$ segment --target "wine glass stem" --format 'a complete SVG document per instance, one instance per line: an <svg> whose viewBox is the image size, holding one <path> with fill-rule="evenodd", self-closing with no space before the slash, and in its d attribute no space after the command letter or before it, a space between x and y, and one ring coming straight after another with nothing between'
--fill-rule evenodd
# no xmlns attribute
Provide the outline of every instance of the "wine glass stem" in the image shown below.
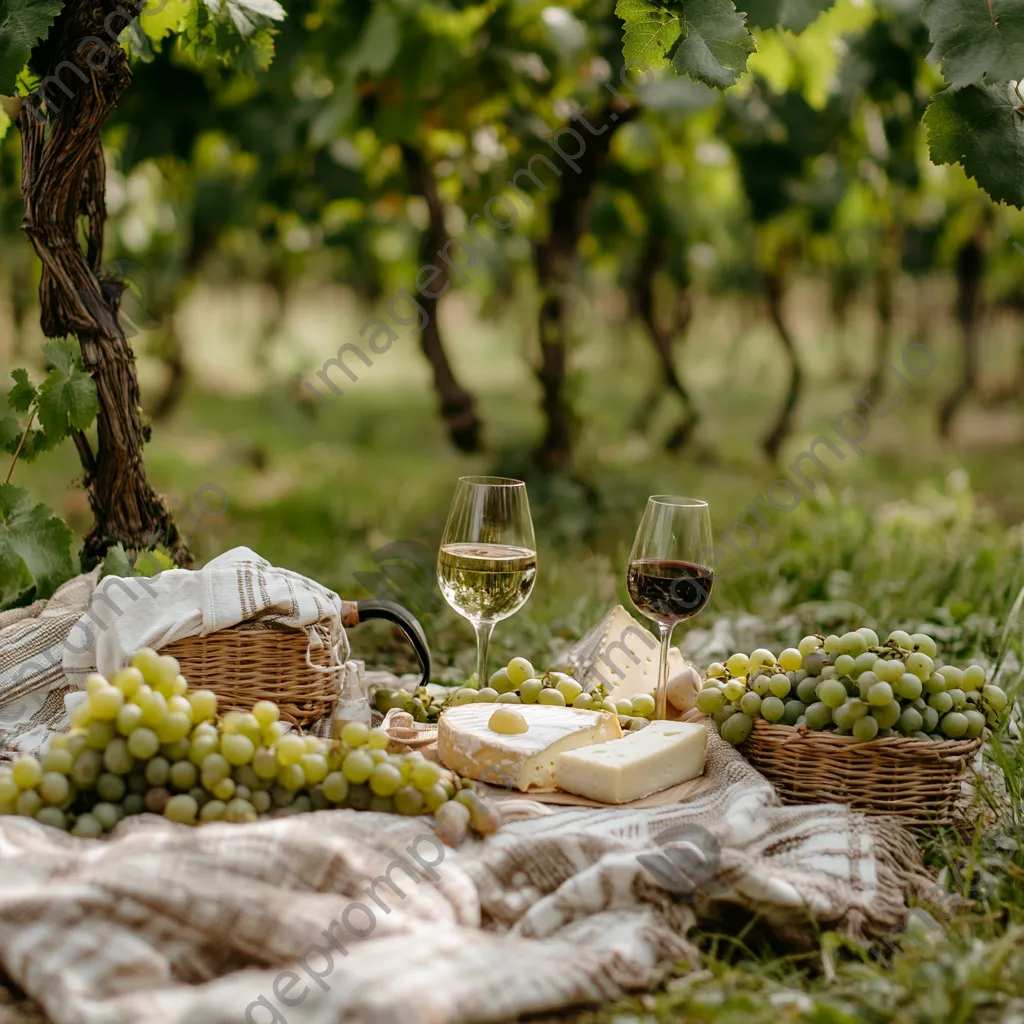
<svg viewBox="0 0 1024 1024"><path fill-rule="evenodd" d="M478 622L474 624L477 642L477 679L479 688L485 687L487 683L486 665L489 645L495 622Z"/></svg>
<svg viewBox="0 0 1024 1024"><path fill-rule="evenodd" d="M658 720L663 720L667 718L668 657L672 632L672 627L658 623L660 642L660 656L657 686L655 696L656 707L654 716Z"/></svg>

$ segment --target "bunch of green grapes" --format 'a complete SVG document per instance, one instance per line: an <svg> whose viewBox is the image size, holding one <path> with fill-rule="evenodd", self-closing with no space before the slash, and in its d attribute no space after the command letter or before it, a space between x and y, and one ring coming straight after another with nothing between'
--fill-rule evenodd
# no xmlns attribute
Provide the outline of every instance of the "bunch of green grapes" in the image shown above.
<svg viewBox="0 0 1024 1024"><path fill-rule="evenodd" d="M696 704L701 712L711 717L725 741L738 746L748 739L756 719L819 731L832 731L864 741L898 734L923 740L977 738L987 728L998 728L1009 702L1001 687L987 683L984 668L976 664L963 668L937 662L938 646L928 634L893 631L883 644L872 629L864 627L843 635L809 635L777 656L763 647L748 655L736 652L723 663L711 663Z"/></svg>
<svg viewBox="0 0 1024 1024"><path fill-rule="evenodd" d="M538 675L533 666L526 658L516 657L489 677L488 686L480 688L470 685L457 689L447 698L444 706L457 706L470 703L538 704L614 713L628 726L633 718L649 720L655 712L654 697L644 694L631 699L610 700L606 686L600 683L589 692L567 672L551 670Z"/></svg>
<svg viewBox="0 0 1024 1024"><path fill-rule="evenodd" d="M213 821L250 822L263 815L281 815L326 808L348 808L414 815L434 813L441 836L456 843L471 826L483 835L496 830L500 821L492 808L459 778L418 753L390 754L388 732L350 721L335 741L300 735L281 719L278 706L270 701L258 701L250 711L217 715L217 697L210 690L190 690L176 660L144 648L109 681L95 673L86 680L86 699L71 712L71 731L52 737L40 757L20 755L8 766L0 766L0 814L21 814L81 836L98 836L114 827L123 816L149 811L186 825Z"/></svg>
<svg viewBox="0 0 1024 1024"><path fill-rule="evenodd" d="M411 714L416 722L425 723L432 723L437 721L447 702L447 697L436 697L431 695L425 687L419 687L413 693L403 690L379 689L374 696L374 708L385 716L390 710L395 709Z"/></svg>

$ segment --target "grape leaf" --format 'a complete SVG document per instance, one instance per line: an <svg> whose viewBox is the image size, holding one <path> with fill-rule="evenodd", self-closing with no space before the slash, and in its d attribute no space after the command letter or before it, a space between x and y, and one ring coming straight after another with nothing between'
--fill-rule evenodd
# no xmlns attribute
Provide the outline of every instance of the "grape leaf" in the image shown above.
<svg viewBox="0 0 1024 1024"><path fill-rule="evenodd" d="M125 578L133 576L131 564L123 545L119 543L108 549L99 575L101 580L111 576Z"/></svg>
<svg viewBox="0 0 1024 1024"><path fill-rule="evenodd" d="M652 0L618 0L614 13L623 21L623 53L625 60L643 64L650 68L662 67L668 64L667 54L682 32L678 16Z"/></svg>
<svg viewBox="0 0 1024 1024"><path fill-rule="evenodd" d="M247 72L264 71L269 65L274 55L274 32L271 27L274 22L284 18L285 12L275 0L204 0L192 4L180 28L181 46L200 63L215 62Z"/></svg>
<svg viewBox="0 0 1024 1024"><path fill-rule="evenodd" d="M1008 86L1000 85L973 85L957 90L950 89L936 95L926 110L924 118L932 162L939 164L959 163L995 201L1009 203L1018 208L1024 208L1024 117L1019 113Z"/></svg>
<svg viewBox="0 0 1024 1024"><path fill-rule="evenodd" d="M97 415L99 409L94 380L83 370L76 343L62 339L48 342L43 348L48 363L52 368L39 389L37 403L39 421L49 439L55 442L67 436L74 430L85 430Z"/></svg>
<svg viewBox="0 0 1024 1024"><path fill-rule="evenodd" d="M9 415L0 418L0 448L13 455L16 450L22 434L23 429L17 418Z"/></svg>
<svg viewBox="0 0 1024 1024"><path fill-rule="evenodd" d="M35 388L30 382L26 370L20 368L12 371L11 376L15 383L8 393L8 405L18 412L23 413L27 412L37 397L37 392Z"/></svg>
<svg viewBox="0 0 1024 1024"><path fill-rule="evenodd" d="M743 15L738 13L731 0L686 0L683 9L683 36L672 58L672 67L680 74L687 74L693 79L715 87L724 88L735 84L746 67L747 58L756 48L752 37L745 27Z"/></svg>
<svg viewBox="0 0 1024 1024"><path fill-rule="evenodd" d="M160 547L151 549L140 552L136 558L132 575L151 578L166 570L178 568L166 549Z"/></svg>
<svg viewBox="0 0 1024 1024"><path fill-rule="evenodd" d="M26 600L50 596L58 586L72 576L76 570L71 551L72 533L66 525L42 504L33 505L26 491L11 484L0 484L0 607L8 607Z"/></svg>
<svg viewBox="0 0 1024 1024"><path fill-rule="evenodd" d="M777 27L799 33L809 26L820 14L834 6L834 0L739 0L739 8L746 13L748 26L764 29Z"/></svg>
<svg viewBox="0 0 1024 1024"><path fill-rule="evenodd" d="M0 95L14 95L17 78L27 62L33 48L38 41L45 37L63 5L63 0L0 0Z"/></svg>
<svg viewBox="0 0 1024 1024"><path fill-rule="evenodd" d="M955 89L985 81L991 83L1018 80L1024 73L1024 5L1018 0L924 0L922 17L928 28L933 46L927 60L940 64L947 82Z"/></svg>

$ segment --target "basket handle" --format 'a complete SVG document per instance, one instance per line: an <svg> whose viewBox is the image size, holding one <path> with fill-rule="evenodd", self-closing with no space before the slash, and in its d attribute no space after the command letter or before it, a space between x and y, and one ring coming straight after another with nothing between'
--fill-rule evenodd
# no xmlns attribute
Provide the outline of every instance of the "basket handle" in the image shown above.
<svg viewBox="0 0 1024 1024"><path fill-rule="evenodd" d="M394 601L384 599L371 598L357 601L342 601L343 625L348 628L370 619L383 619L391 622L398 626L410 642L420 664L422 675L419 685L424 686L430 681L431 669L431 657L427 638L422 626L412 613Z"/></svg>

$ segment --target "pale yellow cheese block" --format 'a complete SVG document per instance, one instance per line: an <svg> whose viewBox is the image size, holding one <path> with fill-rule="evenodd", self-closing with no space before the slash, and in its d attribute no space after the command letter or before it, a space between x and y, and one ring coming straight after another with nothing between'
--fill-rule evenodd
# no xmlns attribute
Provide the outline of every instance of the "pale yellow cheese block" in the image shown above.
<svg viewBox="0 0 1024 1024"><path fill-rule="evenodd" d="M653 694L657 685L660 651L660 641L632 617L623 606L617 604L605 621L604 637L597 655L594 670L596 679L606 682L612 699L632 698L640 694ZM670 679L687 665L679 649L669 648L668 675Z"/></svg>
<svg viewBox="0 0 1024 1024"><path fill-rule="evenodd" d="M525 733L511 735L496 733L488 724L497 705L493 703L471 703L450 708L443 713L438 724L437 746L439 759L444 766L466 777L521 791L553 788L555 761L558 754L591 744L621 738L622 732L617 717L613 714L547 705L516 705L514 709L522 715L528 727Z"/></svg>
<svg viewBox="0 0 1024 1024"><path fill-rule="evenodd" d="M707 736L705 724L671 721L654 721L642 730L620 739L558 754L555 763L555 782L559 789L603 803L619 804L631 802L697 777L704 772Z"/></svg>

